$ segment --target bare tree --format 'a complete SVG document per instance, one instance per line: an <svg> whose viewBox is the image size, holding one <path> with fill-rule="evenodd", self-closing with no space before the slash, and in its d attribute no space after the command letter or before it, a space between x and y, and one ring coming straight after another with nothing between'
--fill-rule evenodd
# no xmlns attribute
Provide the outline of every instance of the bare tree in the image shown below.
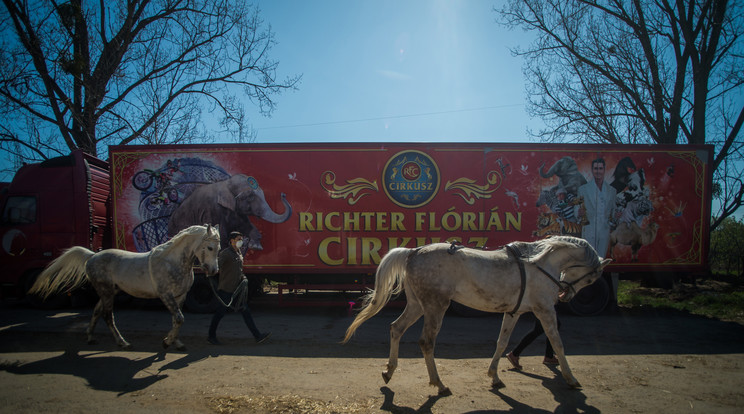
<svg viewBox="0 0 744 414"><path fill-rule="evenodd" d="M296 75L277 82L277 63L268 56L275 41L272 31L261 19L259 10L240 0L148 0L96 1L72 0L62 3L52 0L1 0L4 6L0 12L0 111L5 121L0 126L0 148L21 160L39 160L78 148L96 156L106 145L184 143L214 139L222 134L232 141L244 142L252 139L244 105L248 103L257 106L262 114L270 115L275 108L274 97L283 90L295 88L301 78Z"/></svg>
<svg viewBox="0 0 744 414"><path fill-rule="evenodd" d="M713 144L715 148L713 167L720 207L712 224L712 229L742 206L744 191L742 179L742 148L744 143L740 135L744 114L744 37L744 6L739 2L724 0L511 0L499 11L502 23L512 28L521 28L536 34L536 40L526 48L515 49L514 54L524 57L530 113L545 120L547 128L529 133L543 140L606 143Z"/></svg>

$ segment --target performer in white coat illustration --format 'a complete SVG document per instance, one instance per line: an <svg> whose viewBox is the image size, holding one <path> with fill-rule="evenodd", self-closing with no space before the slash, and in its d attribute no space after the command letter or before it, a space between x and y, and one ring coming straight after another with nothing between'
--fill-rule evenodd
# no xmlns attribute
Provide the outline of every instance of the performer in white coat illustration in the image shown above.
<svg viewBox="0 0 744 414"><path fill-rule="evenodd" d="M578 188L578 195L584 198L584 207L579 208L579 217L586 217L590 222L582 227L582 237L590 243L601 257L606 257L609 243L611 217L614 211L615 205L616 190L605 181L606 164L604 159L600 157L592 161L592 173L593 179Z"/></svg>

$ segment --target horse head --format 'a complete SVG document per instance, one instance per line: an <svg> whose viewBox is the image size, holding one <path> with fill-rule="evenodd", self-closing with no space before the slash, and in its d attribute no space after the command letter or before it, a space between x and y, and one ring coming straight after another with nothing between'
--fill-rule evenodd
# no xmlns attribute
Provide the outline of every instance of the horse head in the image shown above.
<svg viewBox="0 0 744 414"><path fill-rule="evenodd" d="M546 244L550 245L547 250L555 254L546 255L546 261L557 260L555 264L561 274L559 282L560 286L559 301L568 302L583 288L592 284L601 277L603 270L612 260L599 257L594 248L585 240L580 238L564 236L545 238Z"/></svg>
<svg viewBox="0 0 744 414"><path fill-rule="evenodd" d="M204 228L204 234L199 244L195 250L195 254L202 269L206 272L208 276L212 276L219 272L218 258L220 249L220 242L219 227L206 224L203 226L198 226Z"/></svg>

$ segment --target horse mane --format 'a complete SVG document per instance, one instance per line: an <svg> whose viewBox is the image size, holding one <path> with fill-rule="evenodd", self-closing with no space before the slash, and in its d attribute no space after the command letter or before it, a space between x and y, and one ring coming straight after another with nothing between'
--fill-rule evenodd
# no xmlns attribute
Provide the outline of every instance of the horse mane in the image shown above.
<svg viewBox="0 0 744 414"><path fill-rule="evenodd" d="M589 267L598 267L600 264L599 257L594 248L585 240L580 238L569 236L553 236L531 243L522 243L529 248L528 255L530 262L536 262L540 260L549 253L568 248L573 249L581 248L583 253L582 257L573 257L578 261L585 263Z"/></svg>
<svg viewBox="0 0 744 414"><path fill-rule="evenodd" d="M212 226L213 231L216 235L211 236L207 234L207 229L208 229L206 225L193 225L180 231L170 239L162 244L152 249L165 249L170 247L179 243L188 236L199 235L207 236L211 239L219 240L219 233L216 228Z"/></svg>

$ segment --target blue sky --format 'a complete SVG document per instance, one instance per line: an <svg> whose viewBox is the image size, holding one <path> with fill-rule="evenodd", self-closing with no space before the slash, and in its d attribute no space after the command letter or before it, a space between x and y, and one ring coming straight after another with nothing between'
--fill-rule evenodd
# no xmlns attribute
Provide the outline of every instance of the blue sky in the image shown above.
<svg viewBox="0 0 744 414"><path fill-rule="evenodd" d="M525 33L510 31L497 24L494 6L500 6L500 1L317 1L272 0L258 2L265 22L271 25L278 43L270 53L279 63L278 78L300 73L303 77L299 90L286 92L276 98L278 107L270 118L261 117L254 109L250 121L257 132L257 142L391 141L396 142L460 141L523 142L527 140L527 128L538 129L543 123L526 115L522 59L512 56L509 49L526 40Z"/></svg>
<svg viewBox="0 0 744 414"><path fill-rule="evenodd" d="M297 91L286 91L274 97L277 107L271 117L261 116L256 107L247 102L249 121L257 133L256 143L308 142L527 142L527 128L538 129L544 124L538 119L530 119L526 113L522 59L511 55L510 49L529 38L523 31L510 31L496 23L495 6L499 8L504 1L384 0L343 1L339 0L260 0L253 3L259 6L265 24L270 25L278 43L270 52L270 57L279 62L277 80L294 75L303 75ZM0 174L0 181L11 181L11 174ZM0 163L11 165L3 156Z"/></svg>

